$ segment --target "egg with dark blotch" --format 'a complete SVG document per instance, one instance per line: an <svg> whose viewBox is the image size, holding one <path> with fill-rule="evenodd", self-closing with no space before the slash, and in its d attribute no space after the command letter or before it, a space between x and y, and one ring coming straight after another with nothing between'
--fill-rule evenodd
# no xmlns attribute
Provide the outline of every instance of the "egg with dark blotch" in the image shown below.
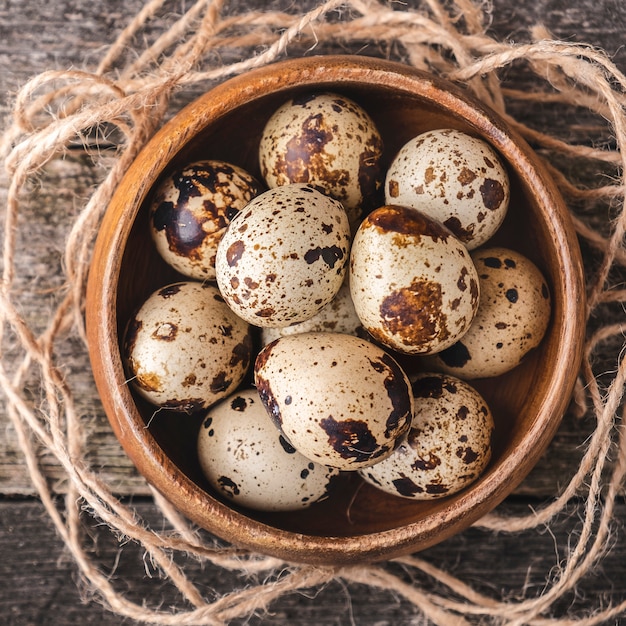
<svg viewBox="0 0 626 626"><path fill-rule="evenodd" d="M492 413L481 395L466 382L448 375L429 373L424 373L414 378L412 386L415 402L414 416L411 427L392 455L378 464L359 473L365 481L377 488L393 495L416 500L432 500L457 493L478 479L485 470L491 458L494 423Z"/></svg>
<svg viewBox="0 0 626 626"><path fill-rule="evenodd" d="M352 244L350 263L350 290L356 312L367 332L383 345L406 354L431 354L443 350L457 341L468 329L476 313L479 301L479 285L477 272L468 250L449 230L425 214L413 208L389 205L376 209L363 220L357 231Z"/></svg>
<svg viewBox="0 0 626 626"><path fill-rule="evenodd" d="M255 389L245 389L230 396L211 408L203 419L198 435L197 447L199 461L204 474L213 489L232 503L257 510L270 511L283 511L303 509L328 497L333 479L339 474L338 470L315 463L298 452L287 442L272 422L263 406Z"/></svg>
<svg viewBox="0 0 626 626"><path fill-rule="evenodd" d="M393 358L379 347L361 338L340 333L308 332L279 338L262 349L255 361L254 380L263 404L276 425L294 448L313 461L342 470L354 470L374 464L391 454L398 440L409 427L413 406L413 400L407 376Z"/></svg>
<svg viewBox="0 0 626 626"><path fill-rule="evenodd" d="M262 327L280 327L304 321L316 314L335 297L345 277L350 245L350 229L346 212L340 203L308 185L290 184L267 191L253 199L232 221L219 244L216 259L217 284L225 300L235 313L250 323Z"/></svg>
<svg viewBox="0 0 626 626"><path fill-rule="evenodd" d="M542 273L532 261L520 253L506 248L494 247L473 251L472 256L478 271L481 294L477 314L468 331L458 342L431 358L427 366L450 373L467 380L501 375L517 367L531 350L539 346L548 328L551 316L551 301L550 290Z"/></svg>
<svg viewBox="0 0 626 626"><path fill-rule="evenodd" d="M138 393L154 405L171 409L190 412L205 408L231 393L242 381L249 367L252 356L252 340L250 326L234 314L226 304L215 286L193 281L186 281L171 284L159 289L149 296L129 322L124 335L123 356L129 382Z"/></svg>
<svg viewBox="0 0 626 626"><path fill-rule="evenodd" d="M150 222L152 238L161 257L184 276L200 280L215 280L215 257L218 243L233 216L263 190L261 184L250 174L238 166L219 160L206 160L193 163L171 174L159 184L150 209Z"/></svg>
<svg viewBox="0 0 626 626"><path fill-rule="evenodd" d="M385 184L385 203L415 207L442 223L471 250L483 244L492 237L499 228L507 213L510 195L510 184L507 171L496 151L485 141L458 130L448 129L436 129L421 134L404 144L388 168Z"/></svg>
<svg viewBox="0 0 626 626"><path fill-rule="evenodd" d="M377 197L382 185L380 162L383 151L382 138L374 122L367 112L356 102L340 94L323 92L301 94L284 103L271 117L265 125L259 145L259 160L262 175L270 188L295 182L315 184L346 207L352 225L360 219L363 209L367 212L379 204Z"/></svg>

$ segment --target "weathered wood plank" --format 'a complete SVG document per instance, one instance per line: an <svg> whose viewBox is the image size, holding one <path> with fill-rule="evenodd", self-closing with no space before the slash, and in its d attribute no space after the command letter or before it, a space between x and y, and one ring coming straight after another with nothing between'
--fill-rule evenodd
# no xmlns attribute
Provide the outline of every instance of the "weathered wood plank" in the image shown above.
<svg viewBox="0 0 626 626"><path fill-rule="evenodd" d="M35 501L0 500L0 578L3 582L0 592L0 613L5 624L15 626L54 624L58 626L81 623L117 626L122 622L120 617L107 612L87 593L81 594L77 569L56 535L40 504ZM487 596L498 598L524 589L527 599L540 593L553 566L564 557L568 534L577 528L577 517L566 517L552 528L552 533L532 531L512 536L503 535L488 536L482 531L471 529L419 555L424 560L456 576ZM270 615L258 615L245 620L233 620L233 624L274 624L336 626L340 624L402 625L425 626L429 623L399 594L334 581L324 588L285 595L270 606ZM158 573L144 561L142 551L132 543L121 546L104 526L89 530L93 545L92 557L103 573L112 572L111 583L132 601L164 609L189 610L175 589L159 578ZM579 615L607 606L610 597L615 604L626 599L626 546L622 543L616 545L600 567L581 581L577 593L567 593L555 604L554 615L563 617L568 611ZM209 600L252 582L234 572L203 566L194 559L179 561L189 578ZM402 579L441 593L445 591L417 571L389 564L387 569ZM152 504L137 502L136 511L150 524L159 524L159 518ZM511 513L520 514L527 510L527 503L511 502L506 507ZM626 506L621 502L616 512L618 519L626 517Z"/></svg>

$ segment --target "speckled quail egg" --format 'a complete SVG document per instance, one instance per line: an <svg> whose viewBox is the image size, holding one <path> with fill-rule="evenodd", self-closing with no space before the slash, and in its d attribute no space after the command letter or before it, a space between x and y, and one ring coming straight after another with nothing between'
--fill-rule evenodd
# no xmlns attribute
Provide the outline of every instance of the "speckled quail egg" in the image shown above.
<svg viewBox="0 0 626 626"><path fill-rule="evenodd" d="M284 103L271 117L264 128L259 147L259 158L262 175L270 188L294 182L315 184L331 196L343 203L353 224L359 219L363 205L368 210L375 207L369 205L382 185L380 163L383 147L381 136L373 120L360 105L340 94L322 92L301 94Z"/></svg>
<svg viewBox="0 0 626 626"><path fill-rule="evenodd" d="M207 407L232 392L243 381L252 357L252 343L249 325L235 315L225 303L215 286L192 281L185 281L167 285L151 294L127 325L123 347L123 353L129 381L144 398L155 405L177 410L192 411Z"/></svg>
<svg viewBox="0 0 626 626"><path fill-rule="evenodd" d="M494 423L491 411L480 394L466 382L451 376L440 374L423 373L414 380L415 411L411 427L393 454L375 466L360 471L360 475L369 483L388 493L406 498L425 500L435 499L456 493L476 480L484 471L491 457L491 443Z"/></svg>
<svg viewBox="0 0 626 626"><path fill-rule="evenodd" d="M413 208L389 205L376 209L365 218L357 230L352 246L350 262L350 288L355 309L365 329L378 341L386 346L406 354L428 354L440 351L456 342L468 329L475 315L479 301L478 275L467 248L446 228L425 214Z"/></svg>
<svg viewBox="0 0 626 626"><path fill-rule="evenodd" d="M507 171L493 148L483 140L454 129L439 129L426 132L410 140L401 148L388 169L385 182L385 202L418 208L446 226L471 250L483 244L495 233L502 223L507 212L510 194L510 186Z"/></svg>
<svg viewBox="0 0 626 626"><path fill-rule="evenodd" d="M433 357L430 366L468 380L483 377L498 376L516 367L531 350L539 345L545 334L551 317L551 301L549 288L543 275L534 263L519 252L499 247L476 250L472 256L478 271L481 295L477 314L467 333L455 344Z"/></svg>
<svg viewBox="0 0 626 626"><path fill-rule="evenodd" d="M346 273L350 242L350 228L345 210L339 202L305 184L290 184L267 191L253 199L232 221L219 244L216 259L217 284L226 301L237 314L251 324L264 327L284 326L303 321L313 316L335 297L340 288Z"/></svg>
<svg viewBox="0 0 626 626"><path fill-rule="evenodd" d="M185 276L201 280L215 280L215 256L218 243L232 217L262 190L260 183L251 175L238 166L219 160L208 160L192 163L168 176L158 187L150 209L151 234L158 251L165 261Z"/></svg>
<svg viewBox="0 0 626 626"><path fill-rule="evenodd" d="M354 470L377 463L391 453L401 435L408 429L412 413L413 400L407 376L392 357L376 345L358 337L339 333L312 332L282 337L264 347L257 357L254 371L255 383L264 406L285 437L298 451L311 460L343 470Z"/></svg>
<svg viewBox="0 0 626 626"><path fill-rule="evenodd" d="M217 492L236 504L257 510L280 511L303 509L327 497L333 477L339 474L338 470L315 463L298 453L284 438L272 422L261 402L256 389L246 389L234 394L212 407L204 418L199 431L197 446L200 465L209 483Z"/></svg>
<svg viewBox="0 0 626 626"><path fill-rule="evenodd" d="M263 328L261 333L262 343L264 345L280 337L305 332L336 332L360 336L364 333L363 328L354 308L350 294L349 282L345 280L336 296L315 315L309 319L299 323L284 327L276 328Z"/></svg>

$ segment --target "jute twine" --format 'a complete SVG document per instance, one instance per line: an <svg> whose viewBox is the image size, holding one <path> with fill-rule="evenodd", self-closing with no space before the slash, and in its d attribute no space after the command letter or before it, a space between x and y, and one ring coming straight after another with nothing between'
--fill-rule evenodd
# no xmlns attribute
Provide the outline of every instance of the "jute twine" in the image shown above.
<svg viewBox="0 0 626 626"><path fill-rule="evenodd" d="M465 0L425 0L400 8L373 0L331 0L304 14L274 11L227 14L223 0L197 0L182 16L164 12L165 0L151 0L142 8L93 70L48 71L34 78L17 94L13 116L0 145L6 168L7 203L4 215L2 288L0 292L1 333L12 338L23 357L10 372L2 360L0 378L8 414L18 436L34 484L49 515L86 581L104 605L119 615L154 624L218 624L264 611L284 593L319 587L334 579L392 591L415 605L415 609L435 624L601 624L626 612L626 602L566 618L550 618L551 607L579 584L607 551L615 502L626 472L626 431L620 427L622 392L626 370L622 355L624 324L592 324L601 306L626 302L626 289L611 278L626 262L623 240L626 218L623 208L624 187L621 175L626 157L618 151L626 138L625 96L626 78L602 51L589 46L555 40L541 27L533 28L527 43L501 43L488 35L488 7ZM576 498L580 502L580 531L570 538L568 557L553 570L542 595L493 598L415 555L397 559L404 569L419 574L411 584L383 564L364 567L328 568L296 565L218 545L196 530L155 493L155 500L173 531L149 527L133 507L121 501L85 455L86 423L77 409L76 392L57 361L60 348L72 338L84 338L82 314L91 247L111 195L134 157L172 110L172 98L180 90L203 87L294 53L303 55L329 41L335 46L379 45L381 50L396 46L408 63L469 86L475 94L502 114L540 151L569 204L582 208L572 215L581 242L593 251L597 262L588 271L588 335L574 406L592 415L596 422L579 467L557 498L525 516L509 516L496 510L477 524L487 531L513 533L546 527ZM68 218L62 296L43 331L36 332L21 313L16 284L16 236L21 227L20 212L32 191L29 182L36 179L48 162L59 157L82 141L96 164L101 162L106 174L77 215ZM117 536L135 541L186 601L187 608L167 609L155 597L138 604L128 599L90 557L81 530L81 510L108 525ZM611 146L574 145L526 126L507 115L507 107L519 103L574 106L598 116L615 139ZM206 597L175 561L176 554L190 555L214 567L241 573L241 588ZM592 187L573 182L554 162L581 159L615 174ZM522 62L545 88L529 92L501 87L500 72ZM39 450L52 454L66 475L69 487L65 498L54 497L43 472ZM157 17L170 20L168 30L129 57L125 51ZM85 138L98 127L117 132L115 157L90 147ZM593 369L596 352L614 347L614 370L601 377ZM585 218L585 206L611 206L612 217L595 227ZM42 394L35 398L26 377L35 375ZM249 576L255 573L268 574L264 582Z"/></svg>

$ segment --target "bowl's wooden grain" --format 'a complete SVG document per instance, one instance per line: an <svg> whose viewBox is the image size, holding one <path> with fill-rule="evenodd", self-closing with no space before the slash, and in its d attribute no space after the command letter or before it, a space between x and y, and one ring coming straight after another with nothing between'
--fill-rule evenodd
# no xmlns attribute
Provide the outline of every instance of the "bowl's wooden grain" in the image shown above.
<svg viewBox="0 0 626 626"><path fill-rule="evenodd" d="M90 353L97 386L114 431L139 471L182 512L210 532L241 546L294 561L324 564L355 563L389 558L427 547L461 530L493 508L520 483L534 465L556 431L575 382L584 338L584 291L581 259L575 235L561 197L532 151L499 117L467 95L463 90L406 66L371 58L337 56L300 59L272 65L225 82L185 108L152 139L125 176L104 217L94 251L87 293L87 324ZM332 498L303 512L274 514L239 511L209 492L195 456L195 438L200 418L164 411L158 412L134 395L126 382L120 355L120 341L127 318L155 288L180 277L160 260L150 240L146 209L151 188L168 170L197 158L220 158L237 164L259 176L256 149L265 120L292 92L322 89L335 90L360 102L376 121L385 141L386 163L404 142L424 129L453 126L484 138L498 150L508 165L513 186L511 206L506 221L490 244L506 245L527 255L542 269L551 288L553 301L552 321L543 343L515 371L495 379L474 381L493 410L497 428L492 462L480 480L457 495L423 504L388 496L350 476L341 482Z"/></svg>

